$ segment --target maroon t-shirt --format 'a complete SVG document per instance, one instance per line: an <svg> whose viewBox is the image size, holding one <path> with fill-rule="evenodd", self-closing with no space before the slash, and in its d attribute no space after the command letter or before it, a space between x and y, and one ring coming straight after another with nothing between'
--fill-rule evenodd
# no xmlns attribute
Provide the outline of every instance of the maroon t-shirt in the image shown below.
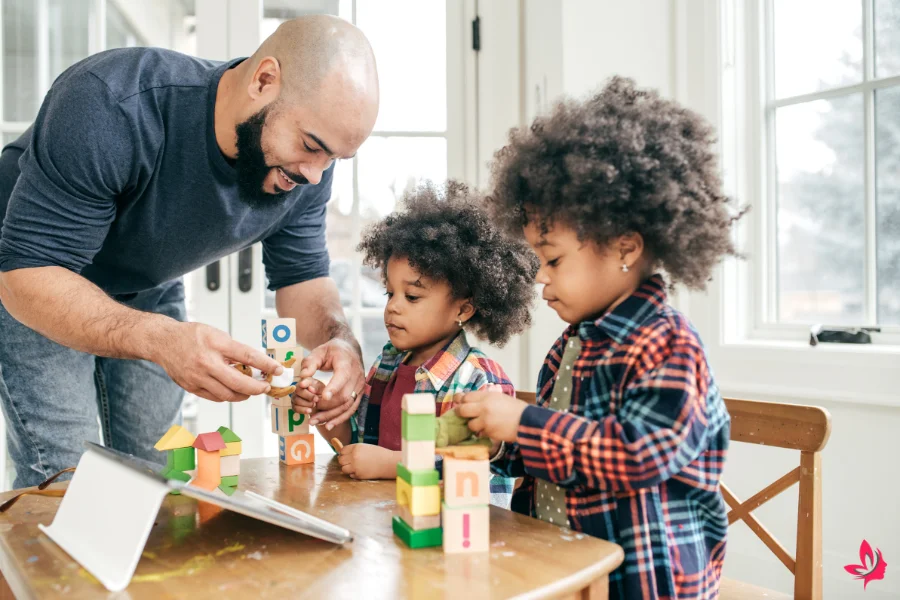
<svg viewBox="0 0 900 600"><path fill-rule="evenodd" d="M401 451L401 423L402 401L403 395L414 392L416 383L415 376L418 367L400 364L396 370L394 376L386 385L381 401L378 445L393 451Z"/></svg>

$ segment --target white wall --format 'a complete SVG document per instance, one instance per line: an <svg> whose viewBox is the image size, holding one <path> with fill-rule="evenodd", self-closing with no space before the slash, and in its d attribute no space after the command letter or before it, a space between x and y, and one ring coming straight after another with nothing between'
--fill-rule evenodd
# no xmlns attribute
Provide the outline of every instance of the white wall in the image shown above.
<svg viewBox="0 0 900 600"><path fill-rule="evenodd" d="M563 93L580 96L597 89L613 73L631 77L641 86L654 87L718 122L719 103L717 58L709 52L719 44L714 0L643 0L627 3L614 0L564 0L560 3L537 0L522 0L522 111L524 123L552 105L547 101ZM799 400L802 392L781 381L779 397L752 396L757 399L816 404L829 410L832 416L832 435L823 455L823 564L825 598L900 598L900 576L893 576L891 562L900 556L900 512L896 508L900 487L895 460L900 454L900 407L831 401L825 397ZM799 453L758 446L731 445L724 478L740 498L746 499L799 464ZM792 576L744 524L731 527L725 568L728 576L788 592L792 589ZM531 387L547 350L565 326L543 303L535 313L535 324L520 342L519 387ZM797 491L795 486L754 513L792 553L795 548ZM859 545L863 538L881 549L888 564L886 580L870 583L863 597L862 584L844 571L843 565L858 562ZM723 374L719 381L725 395L742 394L740 374L754 372L733 354L712 353L712 369ZM695 320L709 343L719 330L705 325L710 304L695 296L685 295L672 301ZM754 376L762 387L766 377ZM844 390L840 398L848 398L853 394Z"/></svg>

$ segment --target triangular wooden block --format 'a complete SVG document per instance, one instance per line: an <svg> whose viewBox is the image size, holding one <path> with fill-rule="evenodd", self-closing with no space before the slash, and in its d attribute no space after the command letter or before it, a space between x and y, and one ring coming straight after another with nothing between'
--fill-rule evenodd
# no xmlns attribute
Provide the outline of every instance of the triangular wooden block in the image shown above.
<svg viewBox="0 0 900 600"><path fill-rule="evenodd" d="M157 451L163 451L188 447L192 447L195 441L195 437L186 429L179 425L172 425L168 431L161 437L154 447Z"/></svg>
<svg viewBox="0 0 900 600"><path fill-rule="evenodd" d="M240 442L243 440L230 429L224 426L220 426L217 431L222 435L223 441L227 444L229 443Z"/></svg>

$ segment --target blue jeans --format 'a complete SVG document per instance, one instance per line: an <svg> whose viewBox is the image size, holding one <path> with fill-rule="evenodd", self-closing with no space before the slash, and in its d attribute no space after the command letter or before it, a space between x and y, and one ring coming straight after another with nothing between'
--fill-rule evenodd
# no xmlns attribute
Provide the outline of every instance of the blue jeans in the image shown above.
<svg viewBox="0 0 900 600"><path fill-rule="evenodd" d="M7 427L7 446L16 470L15 488L35 485L64 468L75 466L84 450L84 440L100 442L100 435L107 446L157 462L165 457L152 447L172 424L181 422L181 408L184 392L161 367L148 361L105 358L79 352L53 342L17 321L0 305L0 399ZM180 280L121 300L125 304L139 310L164 314L181 321L185 320L184 290Z"/></svg>

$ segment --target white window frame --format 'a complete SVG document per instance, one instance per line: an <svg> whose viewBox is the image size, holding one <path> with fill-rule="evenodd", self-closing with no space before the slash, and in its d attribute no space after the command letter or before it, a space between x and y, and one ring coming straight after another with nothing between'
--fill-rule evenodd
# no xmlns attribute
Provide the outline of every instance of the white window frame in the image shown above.
<svg viewBox="0 0 900 600"><path fill-rule="evenodd" d="M676 1L676 99L706 117L719 130L725 177L738 201L752 205L752 210L735 231L740 248L752 256L748 261L726 260L716 272L705 293L679 293L679 306L687 312L703 337L713 370L725 395L746 396L816 402L831 401L900 407L896 389L896 374L900 368L900 346L885 342L869 345L821 344L813 349L808 342L808 330L802 329L802 335L766 337L766 331L755 326L753 296L754 271L759 282L764 265L753 259L759 249L758 232L762 219L759 200L765 191L757 170L763 167L762 139L748 141L750 132L762 132L762 94L756 79L745 74L757 71L765 57L759 44L749 44L760 31L760 0L718 0L714 2ZM729 130L727 110L746 115L748 106L757 106L756 119L731 119L736 126ZM728 97L725 86L731 81L735 85Z"/></svg>
<svg viewBox="0 0 900 600"><path fill-rule="evenodd" d="M724 153L739 161L739 147L745 158L739 166L734 160L724 165L727 179L731 179L737 197L759 199L744 220L741 234L742 246L751 256L747 269L739 269L737 284L742 287L742 311L736 319L743 323L743 336L753 340L808 341L810 324L778 323L777 318L778 295L777 276L777 195L775 139L775 113L777 109L813 101L862 93L864 106L865 196L864 318L857 326L875 326L877 312L876 265L875 114L874 93L878 89L900 85L900 76L875 78L873 0L863 0L863 82L785 98L774 99L774 42L772 37L775 0L723 0L722 24L723 70L733 69L736 86L733 90L723 87L722 93L735 99L734 104L723 103L731 112L722 119L723 137L737 145L734 149L723 148ZM881 325L881 332L872 334L874 345L900 346L900 325Z"/></svg>

